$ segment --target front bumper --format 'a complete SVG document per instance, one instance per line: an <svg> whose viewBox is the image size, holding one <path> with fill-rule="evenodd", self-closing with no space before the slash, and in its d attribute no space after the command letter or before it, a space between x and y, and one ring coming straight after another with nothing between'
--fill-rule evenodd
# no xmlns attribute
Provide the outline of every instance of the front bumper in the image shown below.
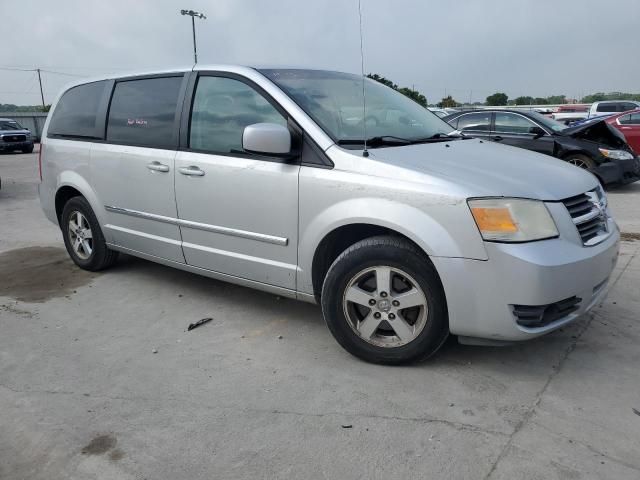
<svg viewBox="0 0 640 480"><path fill-rule="evenodd" d="M8 151L21 150L27 148L33 147L34 144L32 140L28 140L21 142L0 142L0 151Z"/></svg>
<svg viewBox="0 0 640 480"><path fill-rule="evenodd" d="M440 275L447 298L451 333L461 336L498 341L519 341L537 337L561 327L581 316L603 300L608 290L608 280L615 266L619 250L619 232L614 221L610 220L611 235L600 244L590 247L579 245L573 239L561 238L521 244L485 243L489 259L485 261L459 258L433 257L433 261ZM542 327L528 328L518 324L513 305L547 305L562 301L574 296L581 299L575 311Z"/></svg>
<svg viewBox="0 0 640 480"><path fill-rule="evenodd" d="M601 179L604 184L628 184L640 180L640 156L632 159L624 160L608 161L600 164L594 169L594 173Z"/></svg>

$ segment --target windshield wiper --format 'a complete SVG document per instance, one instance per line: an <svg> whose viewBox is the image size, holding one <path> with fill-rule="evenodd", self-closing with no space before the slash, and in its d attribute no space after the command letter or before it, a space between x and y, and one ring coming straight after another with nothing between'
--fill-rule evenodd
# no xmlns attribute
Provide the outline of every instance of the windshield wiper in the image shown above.
<svg viewBox="0 0 640 480"><path fill-rule="evenodd" d="M409 145L414 141L405 138L392 136L377 136L366 139L367 146L373 147L382 146ZM364 144L364 139L341 139L336 142L340 145L355 145Z"/></svg>

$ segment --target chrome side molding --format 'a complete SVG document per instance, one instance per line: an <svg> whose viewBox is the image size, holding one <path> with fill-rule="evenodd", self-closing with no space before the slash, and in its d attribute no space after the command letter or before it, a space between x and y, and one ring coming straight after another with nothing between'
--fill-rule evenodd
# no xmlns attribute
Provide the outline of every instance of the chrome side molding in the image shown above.
<svg viewBox="0 0 640 480"><path fill-rule="evenodd" d="M259 233L219 226L175 218L134 210L118 207L105 205L105 209L110 212L125 215L151 220L174 225L181 227L196 229L216 233L244 238L282 246L288 245L288 238Z"/></svg>

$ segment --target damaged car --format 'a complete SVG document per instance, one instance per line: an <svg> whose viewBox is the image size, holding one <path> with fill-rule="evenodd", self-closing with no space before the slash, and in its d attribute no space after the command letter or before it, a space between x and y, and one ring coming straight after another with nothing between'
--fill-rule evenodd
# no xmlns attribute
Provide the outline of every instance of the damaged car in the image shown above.
<svg viewBox="0 0 640 480"><path fill-rule="evenodd" d="M443 119L453 127L465 135L526 149L553 156L590 171L598 178L603 185L618 185L631 183L640 179L640 160L627 143L623 134L604 120L595 120L576 126L569 127L534 111L528 111L496 109L456 113Z"/></svg>

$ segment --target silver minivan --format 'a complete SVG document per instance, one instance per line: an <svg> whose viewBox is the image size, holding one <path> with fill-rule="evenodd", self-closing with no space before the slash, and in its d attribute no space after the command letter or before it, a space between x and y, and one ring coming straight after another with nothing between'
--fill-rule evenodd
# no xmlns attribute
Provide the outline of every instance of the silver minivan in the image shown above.
<svg viewBox="0 0 640 480"><path fill-rule="evenodd" d="M193 69L102 79L69 87L55 103L45 125L40 153L41 182L39 190L42 207L48 218L60 226L69 255L80 268L97 271L114 264L119 251L188 271L321 305L329 330L346 350L367 361L394 364L419 360L435 353L451 332L463 343L494 345L533 338L564 326L589 310L603 298L618 255L620 234L607 206L606 196L594 175L551 157L462 136L437 116L392 89L357 75L323 70L254 68L231 66L199 66Z"/></svg>

